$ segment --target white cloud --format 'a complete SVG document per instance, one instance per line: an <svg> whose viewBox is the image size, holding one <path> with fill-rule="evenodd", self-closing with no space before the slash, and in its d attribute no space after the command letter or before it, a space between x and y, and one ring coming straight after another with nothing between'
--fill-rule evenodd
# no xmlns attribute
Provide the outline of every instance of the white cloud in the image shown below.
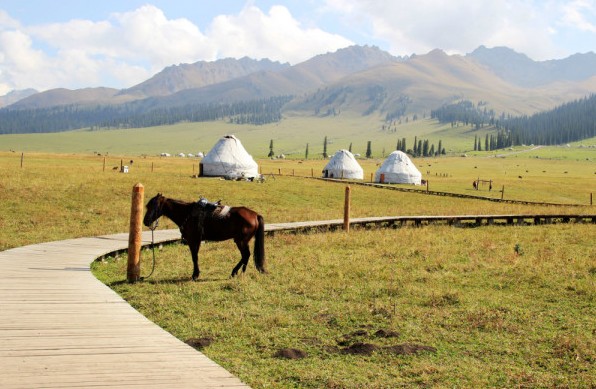
<svg viewBox="0 0 596 389"><path fill-rule="evenodd" d="M562 23L569 26L573 26L579 30L594 33L596 33L596 24L590 21L589 18L596 19L596 6L594 1L580 0L575 0L563 6L563 14Z"/></svg>
<svg viewBox="0 0 596 389"><path fill-rule="evenodd" d="M369 24L375 38L387 42L388 51L400 55L415 53L422 54L439 47L450 53L466 54L481 45L491 46L507 46L524 53L537 60L553 58L562 54L565 48L557 47L554 41L559 31L556 27L561 14L561 7L565 7L568 22L574 24L574 28L590 30L595 26L585 18L587 10L594 14L594 0L561 1L557 0L515 0L485 1L452 0L448 1L428 0L418 0L411 2L388 0L327 0L327 8L350 18L354 25L364 28Z"/></svg>
<svg viewBox="0 0 596 389"><path fill-rule="evenodd" d="M0 54L0 87L0 95L10 90L32 87L41 90L58 87L75 88L102 86L125 88L145 80L168 65L229 57L267 58L294 63L305 60L322 52L331 51L353 44L349 40L316 28L303 27L284 6L273 6L266 15L257 7L248 5L236 15L222 15L215 17L208 29L208 34L203 34L196 25L187 19L168 19L161 9L151 5L145 5L129 12L112 14L107 20L98 21L82 20L71 20L67 22L23 27L4 12L0 12Z"/></svg>
<svg viewBox="0 0 596 389"><path fill-rule="evenodd" d="M303 21L298 19L284 6L273 6L265 12L248 0L245 7L236 14L218 15L202 29L186 18L169 19L161 9L149 4L127 12L115 13L104 20L94 21L81 19L43 25L25 26L0 9L0 95L10 90L32 87L42 90L58 87L75 88L102 86L125 88L145 80L168 65L229 57L267 58L295 64L318 54L332 51L353 44L352 40L362 44L374 43L397 55L423 54L438 47L450 53L466 54L479 46L508 46L537 60L566 56L576 51L592 51L596 35L596 0L507 0L471 2L467 0L417 0L413 2L390 0L328 0L323 4L307 0L304 7L314 6L310 13L302 12ZM322 24L343 32L345 36L324 31Z"/></svg>
<svg viewBox="0 0 596 389"><path fill-rule="evenodd" d="M265 58L294 64L308 59L317 54L335 50L353 44L350 40L338 35L329 33L317 28L304 28L290 13L286 7L280 6L272 6L267 15L258 8L250 5L242 10L238 15L221 15L215 18L208 31L209 39L218 47L218 57L242 57L248 55L254 58Z"/></svg>
<svg viewBox="0 0 596 389"><path fill-rule="evenodd" d="M18 30L10 30L0 32L0 67L0 92L7 92L14 89L15 85L45 84L44 76L39 75L44 72L44 66L47 66L47 58L42 51L32 48L32 42L29 36Z"/></svg>

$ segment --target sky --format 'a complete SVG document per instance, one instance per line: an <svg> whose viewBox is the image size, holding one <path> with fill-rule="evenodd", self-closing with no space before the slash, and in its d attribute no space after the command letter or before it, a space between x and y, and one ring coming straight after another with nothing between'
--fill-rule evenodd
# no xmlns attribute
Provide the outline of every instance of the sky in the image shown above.
<svg viewBox="0 0 596 389"><path fill-rule="evenodd" d="M596 51L596 0L269 0L0 0L0 95L30 87L40 91L56 88L75 89L100 86L121 89L133 86L153 76L167 66L228 58L266 58L284 63L296 64L318 55L353 45L376 46L396 56L421 55L438 48L450 54L466 55L481 45L488 47L506 46L537 61L565 58L573 54Z"/></svg>

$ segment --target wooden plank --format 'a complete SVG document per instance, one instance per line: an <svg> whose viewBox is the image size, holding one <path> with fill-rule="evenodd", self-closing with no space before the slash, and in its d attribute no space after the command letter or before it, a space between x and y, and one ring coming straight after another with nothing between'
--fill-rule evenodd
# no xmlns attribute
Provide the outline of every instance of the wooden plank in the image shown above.
<svg viewBox="0 0 596 389"><path fill-rule="evenodd" d="M98 257L126 248L128 244L128 234L117 234L112 236L75 239L22 247L0 252L0 340L0 380L2 388L30 388L35 387L58 388L110 387L173 388L187 387L210 388L247 388L245 384L201 353L180 341L141 315L109 288L98 281L90 272L90 263ZM157 231L156 242L165 242L180 239L178 230ZM150 233L143 233L143 245L151 241Z"/></svg>

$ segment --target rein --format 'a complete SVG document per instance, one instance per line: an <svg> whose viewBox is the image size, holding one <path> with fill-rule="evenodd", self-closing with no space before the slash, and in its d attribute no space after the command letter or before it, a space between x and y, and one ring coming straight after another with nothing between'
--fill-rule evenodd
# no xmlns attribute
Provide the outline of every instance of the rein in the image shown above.
<svg viewBox="0 0 596 389"><path fill-rule="evenodd" d="M151 277L154 271L156 262L155 252L154 235L154 230L157 229L158 225L158 220L160 219L156 219L152 224L150 228L151 232L151 244L153 261L152 265L152 269L149 275L145 277L140 277L141 282L142 281Z"/></svg>

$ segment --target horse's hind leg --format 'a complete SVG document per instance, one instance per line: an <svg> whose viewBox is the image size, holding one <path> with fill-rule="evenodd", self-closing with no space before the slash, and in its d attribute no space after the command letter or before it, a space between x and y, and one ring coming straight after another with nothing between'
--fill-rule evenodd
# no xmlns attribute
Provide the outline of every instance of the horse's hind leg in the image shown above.
<svg viewBox="0 0 596 389"><path fill-rule="evenodd" d="M240 260L237 264L232 271L231 277L235 277L242 266L242 272L246 271L247 266L250 255L250 251L248 243L244 241L235 241L236 244L242 256Z"/></svg>

